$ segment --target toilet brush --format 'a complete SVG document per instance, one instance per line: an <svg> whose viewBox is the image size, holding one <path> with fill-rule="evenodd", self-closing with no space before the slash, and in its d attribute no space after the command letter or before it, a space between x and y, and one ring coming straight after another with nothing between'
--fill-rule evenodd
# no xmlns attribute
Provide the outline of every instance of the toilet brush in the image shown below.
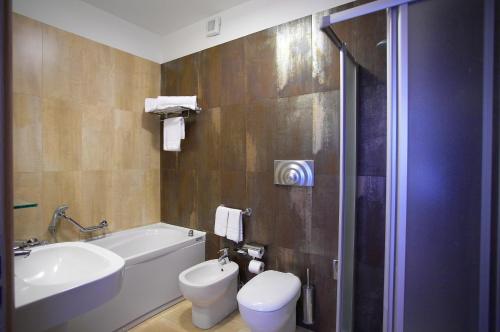
<svg viewBox="0 0 500 332"><path fill-rule="evenodd" d="M314 305L313 307L314 297L314 286L310 284L309 267L306 271L307 276L307 280L306 285L302 285L302 290L303 312L303 317L302 322L307 325L311 325L314 324L313 313Z"/></svg>

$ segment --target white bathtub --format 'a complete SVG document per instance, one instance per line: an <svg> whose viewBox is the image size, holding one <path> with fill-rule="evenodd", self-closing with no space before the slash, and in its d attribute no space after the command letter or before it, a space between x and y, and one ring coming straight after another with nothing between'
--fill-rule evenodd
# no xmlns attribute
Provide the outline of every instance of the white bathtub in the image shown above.
<svg viewBox="0 0 500 332"><path fill-rule="evenodd" d="M194 231L192 238L188 236L189 229L163 223L155 224L110 234L103 238L91 240L93 244L109 249L125 259L125 267L122 288L118 295L110 301L99 307L69 322L68 331L90 331L109 332L117 330L126 330L183 299L178 286L178 275L184 270L205 260L205 232Z"/></svg>

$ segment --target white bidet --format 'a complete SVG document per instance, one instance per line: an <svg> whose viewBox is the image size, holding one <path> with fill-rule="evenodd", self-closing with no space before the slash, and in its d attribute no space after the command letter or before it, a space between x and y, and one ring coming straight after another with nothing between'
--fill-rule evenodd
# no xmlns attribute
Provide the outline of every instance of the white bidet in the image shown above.
<svg viewBox="0 0 500 332"><path fill-rule="evenodd" d="M186 299L192 302L192 321L195 326L204 329L210 328L219 322L231 313L237 308L237 279L239 267L235 262L230 262L221 266L216 258L196 265L182 272L179 276L179 283L181 292Z"/></svg>

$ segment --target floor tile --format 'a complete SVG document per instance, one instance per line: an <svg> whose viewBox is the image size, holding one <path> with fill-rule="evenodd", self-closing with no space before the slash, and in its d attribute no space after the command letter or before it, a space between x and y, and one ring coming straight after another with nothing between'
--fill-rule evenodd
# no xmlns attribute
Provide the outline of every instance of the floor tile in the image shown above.
<svg viewBox="0 0 500 332"><path fill-rule="evenodd" d="M243 321L238 311L236 311L218 324L210 329L204 330L198 328L193 325L191 319L191 303L188 301L183 301L171 307L131 329L130 332L154 332L158 331L179 332L195 332L199 331L218 332L250 332L250 330ZM307 332L308 330L298 327L296 332Z"/></svg>

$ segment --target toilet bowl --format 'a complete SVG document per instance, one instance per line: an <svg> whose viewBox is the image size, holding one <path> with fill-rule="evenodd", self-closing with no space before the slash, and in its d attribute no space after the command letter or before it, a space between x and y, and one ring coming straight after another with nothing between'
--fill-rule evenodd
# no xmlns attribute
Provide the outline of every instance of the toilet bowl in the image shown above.
<svg viewBox="0 0 500 332"><path fill-rule="evenodd" d="M237 303L236 299L237 291L237 286L238 266L234 261L220 266L218 260L214 259L196 265L180 273L179 278L179 284L181 292L186 299L192 302L192 321L195 326L204 329L210 328L219 322L231 313L237 308Z"/></svg>
<svg viewBox="0 0 500 332"><path fill-rule="evenodd" d="M296 304L300 294L300 288L301 284L299 278L292 274L269 270L259 274L242 287L237 296L238 305L241 316L252 332L291 332L296 330Z"/></svg>

